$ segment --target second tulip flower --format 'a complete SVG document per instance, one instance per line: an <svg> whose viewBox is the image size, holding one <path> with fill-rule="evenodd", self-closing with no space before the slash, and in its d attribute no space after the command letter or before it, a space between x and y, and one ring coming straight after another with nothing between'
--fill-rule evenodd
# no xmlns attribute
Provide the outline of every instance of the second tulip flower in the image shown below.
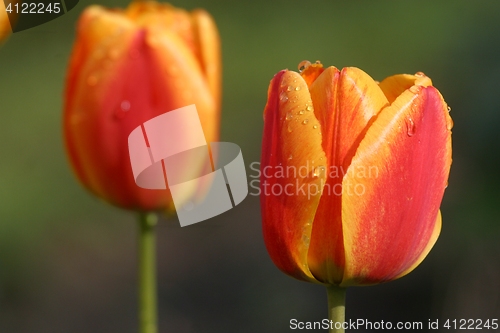
<svg viewBox="0 0 500 333"><path fill-rule="evenodd" d="M70 61L66 85L64 117L64 133L68 152L72 166L80 181L92 192L108 202L127 209L148 210L174 208L169 190L152 190L139 188L134 181L129 159L127 139L132 130L158 115L192 104L196 105L207 142L217 141L219 129L220 99L220 49L218 32L211 17L204 10L196 10L190 13L166 4L145 1L132 3L126 10L109 10L99 6L91 6L84 11L78 23L77 36ZM185 136L191 135L186 129ZM169 139L167 132L164 138Z"/></svg>

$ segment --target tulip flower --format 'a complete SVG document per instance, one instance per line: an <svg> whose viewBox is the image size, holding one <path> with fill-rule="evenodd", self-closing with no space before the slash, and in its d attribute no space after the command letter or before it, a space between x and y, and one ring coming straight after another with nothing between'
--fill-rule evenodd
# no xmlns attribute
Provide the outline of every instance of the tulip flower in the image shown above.
<svg viewBox="0 0 500 333"><path fill-rule="evenodd" d="M76 40L70 60L66 84L64 115L64 133L68 154L75 173L82 184L97 196L113 204L124 208L147 211L155 209L174 209L170 191L143 189L136 185L130 164L127 137L134 129L158 115L192 104L196 105L207 142L216 141L218 137L220 98L220 61L219 38L215 25L210 16L203 10L196 10L191 13L168 5L151 2L134 2L125 10L108 10L99 6L91 6L84 11L78 23Z"/></svg>
<svg viewBox="0 0 500 333"><path fill-rule="evenodd" d="M0 1L0 43L8 37L12 31L11 25L10 23L8 14L7 14L5 5L4 1Z"/></svg>
<svg viewBox="0 0 500 333"><path fill-rule="evenodd" d="M155 266L155 243L153 229L157 219L152 210L173 210L174 206L170 190L143 189L136 184L129 156L128 138L131 132L147 121L168 112L190 105L195 104L206 141L217 141L219 128L220 102L220 50L217 30L211 17L204 10L196 10L190 13L169 5L152 2L134 2L125 10L108 10L99 6L91 6L84 11L78 23L76 41L71 55L66 83L63 126L66 146L71 164L80 182L95 195L116 206L140 211L139 258L139 327L141 333L157 333L157 317ZM197 165L186 163L186 169L203 171L204 162ZM184 128L185 142L189 141L192 133Z"/></svg>
<svg viewBox="0 0 500 333"><path fill-rule="evenodd" d="M412 271L426 256L436 241L441 229L441 215L439 209L447 183L451 162L451 131L452 123L447 105L428 77L420 72L414 75L397 75L389 77L379 83L358 68L325 68L319 63L304 62L299 65L301 73L285 70L277 73L270 83L264 115L265 122L261 166L261 200L264 240L271 258L281 271L298 279L330 286L335 290L350 286L375 284L397 279Z"/></svg>

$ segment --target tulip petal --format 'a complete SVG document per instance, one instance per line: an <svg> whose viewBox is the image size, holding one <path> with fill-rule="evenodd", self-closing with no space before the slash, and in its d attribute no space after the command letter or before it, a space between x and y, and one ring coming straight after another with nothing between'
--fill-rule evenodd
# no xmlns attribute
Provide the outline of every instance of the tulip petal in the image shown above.
<svg viewBox="0 0 500 333"><path fill-rule="evenodd" d="M420 72L414 75L402 74L394 75L386 78L378 84L379 86L384 93L389 102L391 103L406 90L414 85L425 86L432 86L432 82L430 78Z"/></svg>
<svg viewBox="0 0 500 333"><path fill-rule="evenodd" d="M211 16L205 10L196 10L192 12L195 35L197 39L197 43L199 51L200 63L208 83L212 96L220 96L221 84L221 76L220 78L221 68L220 40L217 28ZM220 101L216 100L217 107L220 105Z"/></svg>
<svg viewBox="0 0 500 333"><path fill-rule="evenodd" d="M341 209L342 205L342 180L354 154L370 123L374 117L389 103L376 83L369 75L357 68L345 68L341 71L333 67L329 67L311 84L310 88L315 114L320 121L323 138L322 145L327 157L326 163L328 172L327 182L314 221L311 245L308 258L311 270L317 279L326 283L340 283L343 275L344 257L344 251Z"/></svg>
<svg viewBox="0 0 500 333"><path fill-rule="evenodd" d="M97 124L102 107L99 101L103 99L104 91L102 83L111 77L121 63L117 58L128 49L134 38L135 30L131 22L118 13L110 12L99 6L90 6L83 13L78 23L77 33L78 37L73 50L66 80L64 124L64 129L67 149L74 170L81 182L88 185L92 192L101 197L105 197L106 189L101 177L94 173L93 160L103 161L103 156L93 156L96 152L95 147L102 147L96 136L101 132L93 126ZM107 114L115 108L106 111Z"/></svg>
<svg viewBox="0 0 500 333"><path fill-rule="evenodd" d="M426 257L436 242L438 238L441 231L442 223L442 218L440 210L438 210L438 215L435 223L433 232L432 233L426 246L416 261L408 268L396 277L394 278L397 279L404 276L414 270Z"/></svg>
<svg viewBox="0 0 500 333"><path fill-rule="evenodd" d="M324 179L313 163L326 158L321 145L321 135L319 129L319 123L312 111L306 111L307 106L312 104L307 85L300 75L294 72L282 71L271 81L268 94L268 101L264 114L265 122L261 166L261 203L264 239L269 253L276 265L284 272L296 278L318 283L308 269L307 258L312 223L320 197Z"/></svg>
<svg viewBox="0 0 500 333"><path fill-rule="evenodd" d="M344 235L345 257L345 267L342 285L368 284L389 281L409 272L423 258L437 238L440 220L438 211L447 182L451 161L451 119L447 111L447 106L438 91L433 87L412 86L398 97L391 106L384 109L370 127L358 148L343 182L344 189L351 188L351 193L342 195L342 219Z"/></svg>

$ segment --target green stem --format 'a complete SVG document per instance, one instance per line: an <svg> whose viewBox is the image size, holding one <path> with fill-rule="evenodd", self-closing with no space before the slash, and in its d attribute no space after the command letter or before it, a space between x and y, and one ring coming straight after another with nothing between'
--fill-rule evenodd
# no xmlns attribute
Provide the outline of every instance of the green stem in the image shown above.
<svg viewBox="0 0 500 333"><path fill-rule="evenodd" d="M139 244L138 248L139 264L139 333L158 333L157 322L157 301L156 278L155 233L154 228L157 222L157 218L156 213L140 213L139 218Z"/></svg>
<svg viewBox="0 0 500 333"><path fill-rule="evenodd" d="M328 304L328 312L331 323L329 333L342 333L344 332L345 312L345 306L346 288L335 286L327 286Z"/></svg>

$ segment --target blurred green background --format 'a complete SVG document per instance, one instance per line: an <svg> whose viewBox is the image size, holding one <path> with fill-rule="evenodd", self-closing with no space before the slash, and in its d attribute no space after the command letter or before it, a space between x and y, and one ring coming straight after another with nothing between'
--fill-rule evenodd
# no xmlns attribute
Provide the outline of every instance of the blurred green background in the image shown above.
<svg viewBox="0 0 500 333"><path fill-rule="evenodd" d="M440 238L428 257L415 271L400 280L373 287L348 289L347 318L377 321L414 321L499 318L500 310L500 126L500 2L496 1L299 1L201 1L171 1L174 5L190 9L203 7L214 16L221 34L223 51L223 100L221 141L236 142L242 149L248 174L253 174L248 165L260 159L262 116L269 80L282 68L296 69L301 60L321 60L324 65L360 67L378 80L393 74L423 72L430 76L451 107L455 126L453 130L453 162L451 176L442 207L443 229ZM53 21L12 35L0 50L0 333L62 332L81 333L136 332L136 226L134 214L114 208L94 198L81 187L71 173L63 147L61 129L62 97L65 73L79 13L92 2L83 0L69 13ZM227 213L196 225L180 228L177 221L162 221L158 228L160 332L290 332L289 320L315 321L327 317L325 288L291 279L279 272L267 255L262 238L258 197L249 196L243 203ZM99 2L110 7L125 7L128 1L115 0Z"/></svg>

